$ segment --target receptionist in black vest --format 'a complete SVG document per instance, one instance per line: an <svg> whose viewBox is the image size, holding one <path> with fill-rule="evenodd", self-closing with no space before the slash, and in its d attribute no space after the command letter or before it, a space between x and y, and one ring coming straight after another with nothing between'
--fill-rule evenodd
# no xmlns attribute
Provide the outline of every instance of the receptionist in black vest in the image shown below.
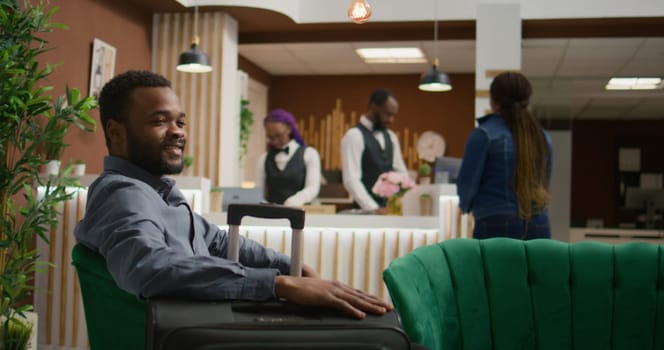
<svg viewBox="0 0 664 350"><path fill-rule="evenodd" d="M294 116L289 112L283 109L275 109L267 114L264 120L268 151L260 156L257 165L256 183L264 188L265 198L268 202L293 206L300 206L310 202L317 197L320 189L321 172L320 157L318 153L314 148L306 146L297 128Z"/></svg>
<svg viewBox="0 0 664 350"><path fill-rule="evenodd" d="M371 190L380 174L389 171L394 171L406 174L407 170L396 134L389 128L398 112L398 102L389 90L379 89L371 94L368 106L368 111L362 115L356 126L350 128L342 138L341 145L343 172L343 184L352 197L356 206L366 210L373 210L379 214L384 214L386 200L373 194Z"/></svg>

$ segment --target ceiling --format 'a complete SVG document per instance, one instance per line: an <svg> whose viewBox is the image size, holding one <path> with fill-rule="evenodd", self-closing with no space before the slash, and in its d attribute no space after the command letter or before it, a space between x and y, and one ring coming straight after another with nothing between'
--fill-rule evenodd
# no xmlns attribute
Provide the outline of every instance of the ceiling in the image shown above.
<svg viewBox="0 0 664 350"><path fill-rule="evenodd" d="M664 77L664 17L635 19L627 18L592 20L524 20L522 30L522 72L530 78L535 91L531 104L539 117L546 119L664 119L664 90L648 91L606 91L604 87L611 76L653 76ZM225 11L239 21L239 50L241 55L271 75L293 75L406 74L420 74L430 68L429 64L365 64L355 52L358 47L416 46L421 48L429 59L434 58L433 22L393 22L369 23L359 26L351 23L297 24L284 15L261 9L237 7L203 7L201 11ZM475 26L473 21L439 21L440 40L437 49L441 69L449 73L475 73ZM148 12L190 12L174 0L143 0L140 5Z"/></svg>
<svg viewBox="0 0 664 350"><path fill-rule="evenodd" d="M664 77L664 38L645 38L524 39L522 45L522 72L531 79L534 88L533 107L541 118L552 119L664 119L664 90L650 91L606 91L604 87L611 76L628 76L635 75ZM431 68L428 63L414 64L367 64L355 53L355 49L362 47L394 47L413 46L421 48L430 59L435 57L433 41L403 41L397 42L286 43L268 44L240 44L240 54L272 75L416 74L420 74ZM473 73L475 69L475 40L439 41L437 50L442 70L449 73Z"/></svg>

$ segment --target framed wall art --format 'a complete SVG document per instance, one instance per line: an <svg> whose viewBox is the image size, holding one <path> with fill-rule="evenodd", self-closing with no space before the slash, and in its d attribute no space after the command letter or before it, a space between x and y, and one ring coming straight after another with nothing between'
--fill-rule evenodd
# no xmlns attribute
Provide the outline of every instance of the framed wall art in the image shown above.
<svg viewBox="0 0 664 350"><path fill-rule="evenodd" d="M99 39L95 38L93 42L92 53L90 77L90 85L89 94L98 98L101 90L105 83L111 79L114 75L116 51L116 48L105 42Z"/></svg>

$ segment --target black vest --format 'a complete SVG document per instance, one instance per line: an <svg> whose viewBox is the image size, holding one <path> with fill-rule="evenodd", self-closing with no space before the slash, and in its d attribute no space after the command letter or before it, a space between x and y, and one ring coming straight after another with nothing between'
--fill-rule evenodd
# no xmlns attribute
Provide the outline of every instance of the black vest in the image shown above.
<svg viewBox="0 0 664 350"><path fill-rule="evenodd" d="M390 137L387 131L381 129L385 142L385 146L383 150L372 132L359 122L356 126L362 133L364 141L364 150L362 155L361 166L362 172L361 181L368 192L380 207L384 207L386 203L386 199L373 194L372 189L378 178L383 173L393 170L393 145Z"/></svg>
<svg viewBox="0 0 664 350"><path fill-rule="evenodd" d="M278 151L269 151L266 157L264 168L265 170L266 198L269 202L274 203L281 204L292 195L303 189L305 185L306 173L307 169L304 160L304 146L299 146L295 153L287 163L283 171L279 170L274 159Z"/></svg>

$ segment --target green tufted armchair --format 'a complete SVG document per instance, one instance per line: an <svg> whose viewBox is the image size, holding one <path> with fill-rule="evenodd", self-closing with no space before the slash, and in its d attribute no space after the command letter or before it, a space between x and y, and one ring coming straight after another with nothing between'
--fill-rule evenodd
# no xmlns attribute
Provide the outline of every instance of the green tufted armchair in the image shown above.
<svg viewBox="0 0 664 350"><path fill-rule="evenodd" d="M72 253L72 261L77 271L83 302L89 341L91 350L143 350L145 339L144 333L147 302L139 299L135 296L120 289L117 285L108 271L103 257L80 244L75 244Z"/></svg>
<svg viewBox="0 0 664 350"><path fill-rule="evenodd" d="M437 349L626 349L664 349L664 247L639 243L612 245L594 242L585 242L570 244L552 240L521 241L503 238L484 240L455 239L419 248L405 256L394 260L384 272L383 276L404 328L413 341Z"/></svg>

